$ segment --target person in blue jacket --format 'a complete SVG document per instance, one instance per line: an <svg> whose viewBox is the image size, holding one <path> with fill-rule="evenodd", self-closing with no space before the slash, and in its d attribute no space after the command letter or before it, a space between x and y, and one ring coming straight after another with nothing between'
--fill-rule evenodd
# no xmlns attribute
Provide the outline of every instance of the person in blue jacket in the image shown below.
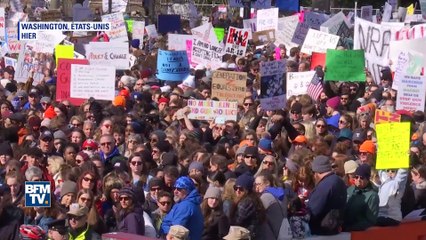
<svg viewBox="0 0 426 240"><path fill-rule="evenodd" d="M177 179L177 180L174 186L174 199L176 203L168 214L164 218L161 227L161 231L163 235L167 235L169 231L171 226L176 225L181 225L187 228L190 232L189 236L189 240L197 240L201 239L203 231L204 225L204 221L200 205L202 201L202 198L198 191L195 187L195 185L192 179L186 176Z"/></svg>

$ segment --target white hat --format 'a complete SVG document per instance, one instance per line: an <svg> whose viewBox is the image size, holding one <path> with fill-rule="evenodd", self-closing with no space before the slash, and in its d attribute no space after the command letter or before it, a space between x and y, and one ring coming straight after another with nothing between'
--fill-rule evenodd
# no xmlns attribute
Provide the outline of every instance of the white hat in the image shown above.
<svg viewBox="0 0 426 240"><path fill-rule="evenodd" d="M130 76L124 75L123 75L120 80L125 86L127 86L131 87L135 84L136 80L136 78Z"/></svg>
<svg viewBox="0 0 426 240"><path fill-rule="evenodd" d="M230 226L229 233L222 239L229 240L241 240L250 239L250 232L248 229L238 226Z"/></svg>
<svg viewBox="0 0 426 240"><path fill-rule="evenodd" d="M162 87L160 87L161 91L161 92L166 93L171 91L171 87L167 85L166 85Z"/></svg>
<svg viewBox="0 0 426 240"><path fill-rule="evenodd" d="M200 64L196 66L195 69L196 70L204 70L205 68L205 66L201 64Z"/></svg>
<svg viewBox="0 0 426 240"><path fill-rule="evenodd" d="M189 75L188 76L182 83L182 84L179 85L180 88L184 87L195 88L195 76Z"/></svg>

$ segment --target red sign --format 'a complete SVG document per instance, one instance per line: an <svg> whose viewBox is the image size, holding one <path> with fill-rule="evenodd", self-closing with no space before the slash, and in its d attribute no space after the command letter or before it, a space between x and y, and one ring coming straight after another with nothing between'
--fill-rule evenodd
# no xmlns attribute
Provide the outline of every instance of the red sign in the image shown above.
<svg viewBox="0 0 426 240"><path fill-rule="evenodd" d="M89 61L86 59L58 59L57 76L56 100L57 101L69 100L73 105L78 106L82 104L85 100L86 99L72 98L70 96L70 86L71 68L71 64L89 65Z"/></svg>
<svg viewBox="0 0 426 240"><path fill-rule="evenodd" d="M326 59L326 53L321 53L313 52L311 58L311 70L314 70L316 66L321 65L324 70Z"/></svg>

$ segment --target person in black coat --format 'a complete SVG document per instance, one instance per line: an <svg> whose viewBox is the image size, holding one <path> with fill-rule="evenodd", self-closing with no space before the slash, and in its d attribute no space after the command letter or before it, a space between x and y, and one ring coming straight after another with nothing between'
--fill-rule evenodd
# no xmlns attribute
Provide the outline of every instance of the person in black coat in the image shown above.
<svg viewBox="0 0 426 240"><path fill-rule="evenodd" d="M219 238L222 239L228 233L230 226L229 220L222 210L221 192L219 188L211 186L207 190L205 196L204 194L204 199L201 205L202 212L205 220L204 223L204 230L202 236L202 240L214 240Z"/></svg>
<svg viewBox="0 0 426 240"><path fill-rule="evenodd" d="M12 205L11 200L10 191L6 184L0 187L0 233L1 239L8 240L19 240L19 229L20 225L24 223L24 214L21 209L17 207Z"/></svg>

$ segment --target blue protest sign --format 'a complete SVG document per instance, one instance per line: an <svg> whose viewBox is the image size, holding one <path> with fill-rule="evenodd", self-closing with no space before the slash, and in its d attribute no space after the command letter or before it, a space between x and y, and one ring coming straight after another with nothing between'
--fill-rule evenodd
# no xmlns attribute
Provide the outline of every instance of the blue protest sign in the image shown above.
<svg viewBox="0 0 426 240"><path fill-rule="evenodd" d="M275 6L279 8L280 10L284 11L295 12L299 12L299 8L300 8L298 0L277 0Z"/></svg>
<svg viewBox="0 0 426 240"><path fill-rule="evenodd" d="M161 80L170 81L183 81L189 74L190 69L186 51L173 51L159 50L157 60L157 78Z"/></svg>
<svg viewBox="0 0 426 240"><path fill-rule="evenodd" d="M158 15L158 32L163 34L172 33L179 33L181 29L181 20L180 15Z"/></svg>

